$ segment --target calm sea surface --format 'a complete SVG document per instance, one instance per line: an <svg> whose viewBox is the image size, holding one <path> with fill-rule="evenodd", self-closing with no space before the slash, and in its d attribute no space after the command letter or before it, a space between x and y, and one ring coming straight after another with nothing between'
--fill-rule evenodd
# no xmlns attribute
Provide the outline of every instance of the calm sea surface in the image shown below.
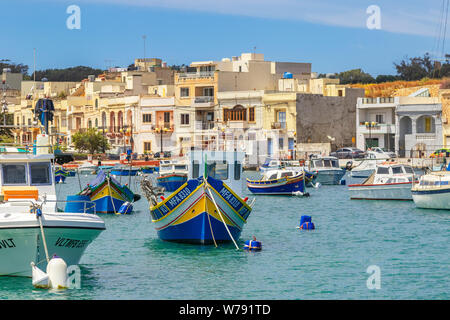
<svg viewBox="0 0 450 320"><path fill-rule="evenodd" d="M0 299L450 299L450 211L416 209L413 202L365 201L349 200L347 186L322 186L317 189L309 188L310 197L259 196L238 243L242 249L245 241L254 235L264 244L261 252L237 251L232 243L216 247L170 243L159 240L151 222L146 197L135 204L135 213L128 215L103 215L107 228L87 249L81 261L81 288L55 292L32 288L31 278L0 277ZM79 191L78 177L72 177L56 187L60 200ZM365 271L373 264L381 269L381 290L368 290L366 282L370 274ZM312 231L301 231L297 228L301 215L310 215L317 228ZM94 176L80 176L84 187ZM128 177L122 177L122 183L128 182ZM254 172L247 172L246 176L255 176ZM132 182L132 189L136 191L136 183Z"/></svg>

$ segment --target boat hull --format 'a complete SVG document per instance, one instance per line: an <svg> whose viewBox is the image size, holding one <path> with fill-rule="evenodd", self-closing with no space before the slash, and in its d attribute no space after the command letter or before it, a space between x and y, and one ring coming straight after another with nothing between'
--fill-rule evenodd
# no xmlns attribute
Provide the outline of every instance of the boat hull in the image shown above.
<svg viewBox="0 0 450 320"><path fill-rule="evenodd" d="M318 182L323 185L338 185L346 172L343 170L319 170L317 174L316 182Z"/></svg>
<svg viewBox="0 0 450 320"><path fill-rule="evenodd" d="M111 169L110 173L113 175L118 176L136 176L138 172L138 170L137 169L133 169L129 170L128 169L118 170Z"/></svg>
<svg viewBox="0 0 450 320"><path fill-rule="evenodd" d="M66 176L62 175L55 175L55 182L57 183L61 183L65 182Z"/></svg>
<svg viewBox="0 0 450 320"><path fill-rule="evenodd" d="M219 180L216 180L209 177L206 184L200 179L193 179L188 181L180 188L169 197L151 209L152 220L154 224L159 238L166 241L170 241L201 244L211 244L215 242L226 242L238 239L248 216L251 212L251 208L227 186ZM213 198L220 210L221 216L217 211L211 196Z"/></svg>
<svg viewBox="0 0 450 320"><path fill-rule="evenodd" d="M302 176L298 178L290 179L283 178L276 181L266 181L262 180L258 181L253 181L247 180L247 186L250 192L254 194L267 195L291 195L295 194L299 192L303 193L305 190L305 183Z"/></svg>
<svg viewBox="0 0 450 320"><path fill-rule="evenodd" d="M450 210L450 189L446 189L426 190L412 190L412 197L416 206L419 208L436 209L445 209Z"/></svg>
<svg viewBox="0 0 450 320"><path fill-rule="evenodd" d="M22 221L20 225L8 224L0 224L0 275L31 277L31 268L30 263L35 262L38 267L45 271L47 263L41 231L37 220L33 214L33 221ZM85 220L93 220L91 224L87 221L81 222L74 222L64 221L65 217L57 218L56 216L52 218L44 215L43 221L45 238L50 258L55 254L63 259L68 266L78 264L83 254L88 246L105 228L104 224L96 215L92 215Z"/></svg>
<svg viewBox="0 0 450 320"><path fill-rule="evenodd" d="M186 175L182 175L172 174L174 175L170 175L159 177L157 179L157 185L160 187L164 187L166 191L171 192L172 192L176 190L182 186L187 181L187 177Z"/></svg>
<svg viewBox="0 0 450 320"><path fill-rule="evenodd" d="M394 183L390 184L370 185L349 185L350 199L355 200L412 200L411 188L412 184L407 182L405 183Z"/></svg>

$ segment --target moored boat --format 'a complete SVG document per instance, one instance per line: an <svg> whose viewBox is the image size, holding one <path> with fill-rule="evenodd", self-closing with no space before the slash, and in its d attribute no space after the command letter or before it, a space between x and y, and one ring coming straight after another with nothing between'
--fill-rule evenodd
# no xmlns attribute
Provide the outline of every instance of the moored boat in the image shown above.
<svg viewBox="0 0 450 320"><path fill-rule="evenodd" d="M409 166L398 164L379 164L373 174L361 184L352 184L348 186L348 188L350 195L350 199L379 200L412 200L411 187L415 176L413 168Z"/></svg>
<svg viewBox="0 0 450 320"><path fill-rule="evenodd" d="M339 184L345 173L345 170L339 167L339 162L338 158L330 156L313 156L309 161L309 171L317 172L317 176L316 181L323 185L335 185Z"/></svg>
<svg viewBox="0 0 450 320"><path fill-rule="evenodd" d="M114 175L115 176L136 176L139 171L139 169L138 168L134 168L130 166L116 166L112 168L110 168L110 174Z"/></svg>
<svg viewBox="0 0 450 320"><path fill-rule="evenodd" d="M242 230L252 209L251 205L247 204L247 199L242 199L242 182L241 178L244 153L240 152L211 152L191 151L189 165L189 180L169 196L157 204L155 197L145 193L151 204L150 211L155 228L160 239L170 241L206 244L222 242L235 241L239 238ZM204 166L204 156L208 158Z"/></svg>
<svg viewBox="0 0 450 320"><path fill-rule="evenodd" d="M140 199L140 196L132 192L127 185L122 185L108 173L106 173L100 170L96 178L89 183L84 190L83 190L78 194L82 196L87 196L96 204L96 213L118 213L121 206L126 202L134 202Z"/></svg>
<svg viewBox="0 0 450 320"><path fill-rule="evenodd" d="M265 171L261 179L257 180L247 179L247 186L250 192L254 194L267 195L304 195L306 186L305 175L302 171L297 171L285 169L279 169L277 170L273 170Z"/></svg>
<svg viewBox="0 0 450 320"><path fill-rule="evenodd" d="M55 185L55 174L52 166L53 154L42 150L48 149L49 139L42 139L46 140L48 145L36 146L37 150L36 155L31 152L24 153L19 150L0 153L1 198L0 207L0 275L19 276L32 276L32 271L30 263L34 262L40 269L45 270L49 258L54 255L61 257L68 265L75 265L79 263L84 252L88 246L105 228L103 220L95 214L95 205L88 201L80 201L78 211L65 210L59 207L64 201L57 200Z"/></svg>
<svg viewBox="0 0 450 320"><path fill-rule="evenodd" d="M420 208L439 209L445 209L450 210L450 171L435 171L421 176L418 182L413 184L411 192L413 200L416 206Z"/></svg>
<svg viewBox="0 0 450 320"><path fill-rule="evenodd" d="M159 175L157 178L157 185L164 188L167 192L172 192L176 190L182 186L187 180L188 172L188 168L186 163L182 162L171 161L165 160L165 162L161 161L159 171Z"/></svg>
<svg viewBox="0 0 450 320"><path fill-rule="evenodd" d="M63 183L68 175L69 175L67 171L61 167L56 167L55 170L55 182L58 183Z"/></svg>

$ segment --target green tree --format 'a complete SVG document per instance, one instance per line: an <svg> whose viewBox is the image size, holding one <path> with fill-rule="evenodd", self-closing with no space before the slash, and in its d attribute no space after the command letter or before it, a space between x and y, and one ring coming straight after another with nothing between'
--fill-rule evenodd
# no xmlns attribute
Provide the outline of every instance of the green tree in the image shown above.
<svg viewBox="0 0 450 320"><path fill-rule="evenodd" d="M375 79L369 74L362 71L362 69L352 69L354 70L350 70L342 72L336 75L338 79L339 77L341 85L342 84L346 84L367 83L374 83Z"/></svg>
<svg viewBox="0 0 450 320"><path fill-rule="evenodd" d="M89 154L102 153L110 149L107 139L102 135L102 133L93 128L89 128L86 132L78 132L73 135L72 140L76 149L81 152L88 152Z"/></svg>
<svg viewBox="0 0 450 320"><path fill-rule="evenodd" d="M396 67L397 74L401 80L412 81L416 80L420 80L426 77L433 78L440 77L439 73L435 74L434 65L428 53L427 53L422 57L406 58L399 63L394 63L395 69Z"/></svg>

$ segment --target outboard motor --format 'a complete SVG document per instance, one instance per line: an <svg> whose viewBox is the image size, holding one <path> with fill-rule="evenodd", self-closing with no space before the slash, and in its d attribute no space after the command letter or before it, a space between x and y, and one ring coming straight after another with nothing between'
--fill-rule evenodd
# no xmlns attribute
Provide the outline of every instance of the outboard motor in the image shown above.
<svg viewBox="0 0 450 320"><path fill-rule="evenodd" d="M352 169L353 162L351 161L349 161L347 162L345 167L346 171L351 171Z"/></svg>

